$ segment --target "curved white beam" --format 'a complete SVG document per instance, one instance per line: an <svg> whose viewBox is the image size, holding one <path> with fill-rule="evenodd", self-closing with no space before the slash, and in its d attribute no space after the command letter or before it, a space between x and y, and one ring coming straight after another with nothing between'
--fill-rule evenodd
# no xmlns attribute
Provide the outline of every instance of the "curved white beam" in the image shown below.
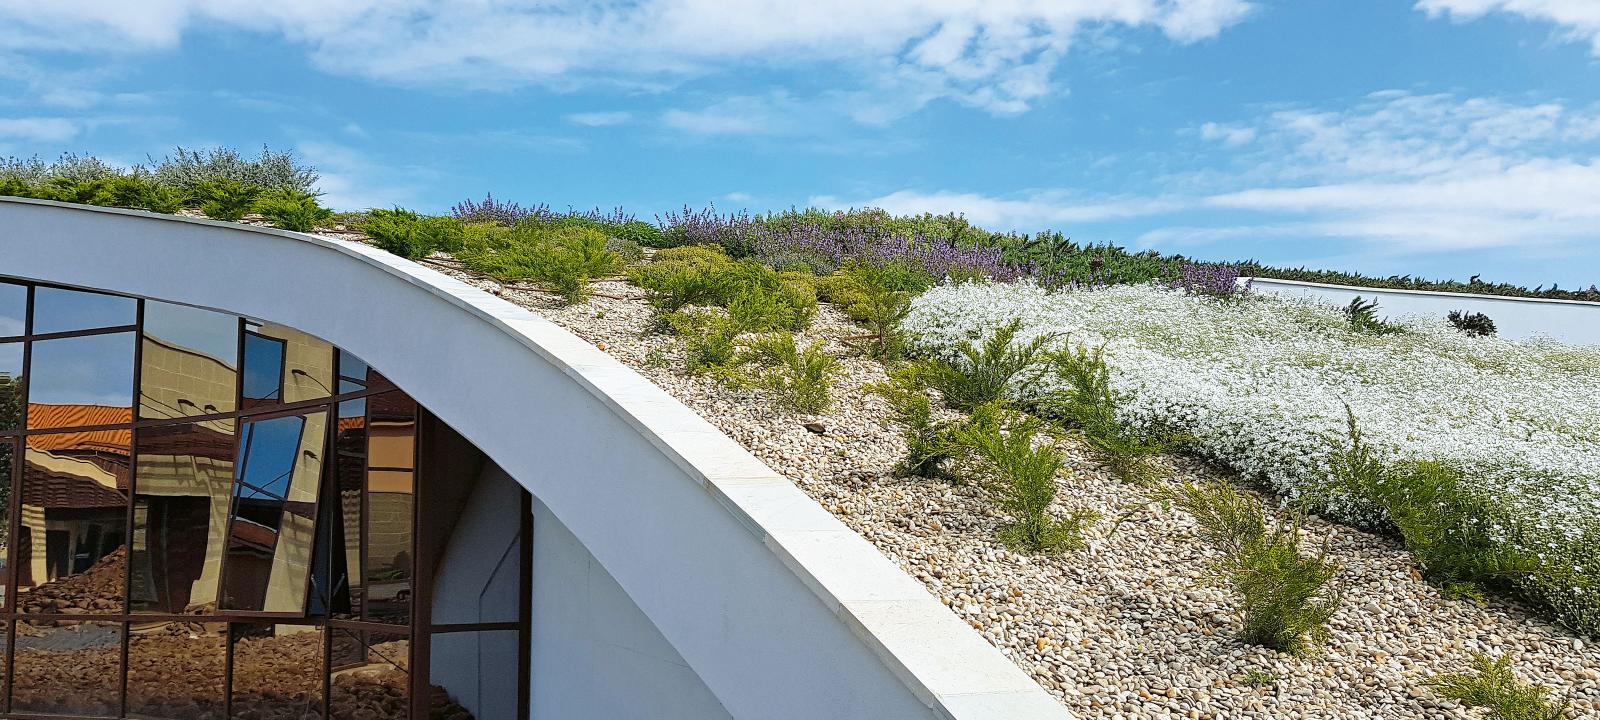
<svg viewBox="0 0 1600 720"><path fill-rule="evenodd" d="M493 459L546 505L617 581L733 716L743 718L1069 718L1066 710L871 545L692 411L609 356L543 318L461 282L368 246L302 234L140 212L0 197L0 275L106 290L206 307L281 322L325 338L369 361Z"/></svg>

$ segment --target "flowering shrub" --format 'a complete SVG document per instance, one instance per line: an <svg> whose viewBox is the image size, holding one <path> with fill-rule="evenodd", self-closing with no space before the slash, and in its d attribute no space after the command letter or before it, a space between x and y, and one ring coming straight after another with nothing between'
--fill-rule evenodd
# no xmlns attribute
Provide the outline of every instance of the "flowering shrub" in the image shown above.
<svg viewBox="0 0 1600 720"><path fill-rule="evenodd" d="M662 232L664 246L671 247L686 245L715 245L721 247L730 257L741 258L751 255L755 248L755 236L760 227L756 219L744 211L721 216L713 205L698 211L685 205L682 214L670 211L656 217Z"/></svg>
<svg viewBox="0 0 1600 720"><path fill-rule="evenodd" d="M540 204L527 209L515 202L499 201L493 198L492 193L487 193L483 202L476 202L470 199L465 200L452 207L452 217L467 222L495 222L509 226L530 218L545 220L551 219L554 215L547 204Z"/></svg>
<svg viewBox="0 0 1600 720"><path fill-rule="evenodd" d="M917 351L955 360L961 343L984 337L1017 317L1026 323L1015 341L1066 331L1073 341L1103 346L1114 392L1127 399L1118 410L1131 425L1185 432L1198 450L1292 497L1318 493L1332 485L1332 460L1349 434L1344 405L1348 402L1374 455L1388 465L1432 460L1460 471L1464 490L1481 494L1503 510L1506 521L1486 529L1494 540L1540 560L1546 572L1518 583L1522 593L1583 632L1600 633L1600 573L1591 560L1600 550L1600 403L1600 349L1568 346L1546 340L1517 341L1467 337L1439 318L1398 319L1406 332L1378 336L1354 330L1338 308L1303 300L1255 295L1226 306L1148 284L1055 294L1026 283L941 285L916 299L903 325ZM1346 495L1332 494L1321 500L1324 512L1374 526L1382 519L1377 510ZM1025 398L1051 389L1048 376L1030 386L1011 385L1011 395Z"/></svg>
<svg viewBox="0 0 1600 720"><path fill-rule="evenodd" d="M947 240L918 234L885 234L861 228L831 228L817 224L796 224L784 226L762 226L753 233L755 256L765 264L781 267L797 264L806 265L819 274L828 274L851 260L879 267L896 265L919 272L935 280L949 277L959 279L987 278L1008 282L1033 275L1034 267L1030 264L1014 264L1007 261L1001 249L987 246L964 247Z"/></svg>
<svg viewBox="0 0 1600 720"><path fill-rule="evenodd" d="M1253 278L1249 279L1241 286L1239 282L1240 272L1238 266L1225 264L1202 264L1186 263L1181 276L1171 284L1174 289L1181 289L1189 293L1225 299L1233 298L1241 293L1249 291Z"/></svg>

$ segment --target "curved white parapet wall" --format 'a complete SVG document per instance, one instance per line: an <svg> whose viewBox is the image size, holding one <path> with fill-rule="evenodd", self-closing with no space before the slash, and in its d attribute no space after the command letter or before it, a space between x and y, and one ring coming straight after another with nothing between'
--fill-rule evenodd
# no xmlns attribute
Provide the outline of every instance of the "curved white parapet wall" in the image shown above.
<svg viewBox="0 0 1600 720"><path fill-rule="evenodd" d="M1069 718L1066 710L875 548L688 408L609 356L544 319L461 282L365 245L294 233L130 211L0 197L0 274L178 302L281 322L313 333L368 360L527 487L610 574L732 716L740 718Z"/></svg>
<svg viewBox="0 0 1600 720"><path fill-rule="evenodd" d="M1551 299L1510 297L1457 293L1359 287L1263 278L1254 278L1254 289L1289 296L1313 298L1344 306L1357 296L1379 302L1379 316L1392 317L1419 315L1442 319L1452 310L1484 313L1493 320L1501 337L1517 339L1545 336L1571 344L1600 345L1600 303Z"/></svg>

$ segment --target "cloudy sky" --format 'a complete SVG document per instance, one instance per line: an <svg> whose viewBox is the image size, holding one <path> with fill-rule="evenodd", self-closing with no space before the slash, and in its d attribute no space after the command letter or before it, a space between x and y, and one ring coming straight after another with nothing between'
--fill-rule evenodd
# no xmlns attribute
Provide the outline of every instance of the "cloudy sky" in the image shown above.
<svg viewBox="0 0 1600 720"><path fill-rule="evenodd" d="M442 213L459 199L484 195L565 208L621 205L646 219L673 206L713 204L724 210L877 205L899 212L956 211L987 227L1025 231L1055 228L1077 239L1231 259L1425 276L1466 276L1568 287L1600 282L1600 0L666 0L519 2L512 0L141 0L0 0L0 155L52 157L68 150L131 164L181 145L291 148L321 169L327 202L341 209L398 205Z"/></svg>

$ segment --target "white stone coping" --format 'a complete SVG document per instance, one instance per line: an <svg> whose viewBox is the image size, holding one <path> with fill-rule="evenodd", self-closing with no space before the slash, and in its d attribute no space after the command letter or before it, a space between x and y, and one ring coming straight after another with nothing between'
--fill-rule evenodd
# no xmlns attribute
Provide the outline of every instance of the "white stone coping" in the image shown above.
<svg viewBox="0 0 1600 720"><path fill-rule="evenodd" d="M481 322L490 324L565 373L649 441L699 484L791 570L913 693L939 716L950 719L1070 719L1072 715L1028 676L857 533L686 406L614 358L543 317L444 274L367 245L312 235L196 218L1 196L0 203L20 203L209 226L312 244L359 259L423 289Z"/></svg>
<svg viewBox="0 0 1600 720"><path fill-rule="evenodd" d="M1514 296L1493 294L1453 292L1367 286L1358 286L1264 277L1242 276L1236 281L1240 284L1251 282L1259 284L1279 284L1311 288L1318 288L1363 293L1391 293L1431 297L1447 297L1480 300L1550 304L1574 305L1592 307L1600 307L1600 302L1594 301Z"/></svg>

